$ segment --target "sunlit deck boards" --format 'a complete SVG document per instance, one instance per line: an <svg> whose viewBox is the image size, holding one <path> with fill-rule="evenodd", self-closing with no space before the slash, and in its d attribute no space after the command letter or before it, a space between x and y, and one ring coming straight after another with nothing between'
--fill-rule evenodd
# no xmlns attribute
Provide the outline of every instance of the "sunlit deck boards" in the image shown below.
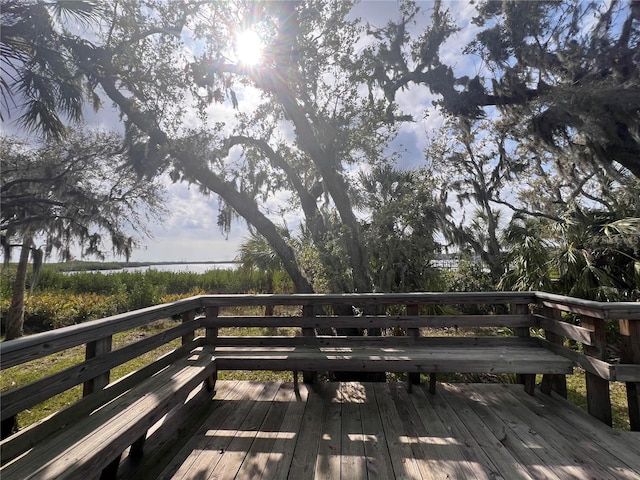
<svg viewBox="0 0 640 480"><path fill-rule="evenodd" d="M539 393L533 398L524 393L521 385L443 384L434 397L421 387L408 394L402 384L362 384L358 383L322 384L315 392L302 385L297 399L291 384L225 381L220 383L211 413L195 436L191 437L159 478L166 479L311 479L467 478L490 479L500 478L599 479L640 479L640 433L616 432L560 400Z"/></svg>

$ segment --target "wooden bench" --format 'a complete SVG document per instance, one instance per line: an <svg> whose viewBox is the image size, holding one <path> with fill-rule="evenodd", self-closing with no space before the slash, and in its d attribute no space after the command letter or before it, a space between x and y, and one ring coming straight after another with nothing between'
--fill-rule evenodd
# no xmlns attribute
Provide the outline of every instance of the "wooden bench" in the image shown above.
<svg viewBox="0 0 640 480"><path fill-rule="evenodd" d="M28 434L29 428L3 442L3 464L0 475L3 480L52 479L83 479L115 477L121 453L131 446L133 451L129 455L141 456L147 430L175 406L184 401L199 383L213 385L207 381L216 375L216 366L213 360L211 348L205 346L197 349L126 391L89 414L67 424L62 428L33 445L27 452L12 461L7 461L5 452L10 448L10 442L20 442L20 435Z"/></svg>
<svg viewBox="0 0 640 480"><path fill-rule="evenodd" d="M540 340L527 336L533 320L529 314L514 315L461 316L429 315L334 317L315 317L311 319L300 317L219 317L202 321L212 333L207 340L214 348L218 370L269 370L319 372L409 372L410 384L418 382L420 373L430 374L430 388L434 394L437 373L463 373L518 374L528 393L533 394L536 374L571 374L574 364L571 360L542 346ZM514 329L526 329L526 336L423 336L421 332L428 328L447 328L460 331L470 327L508 326ZM260 326L272 329L298 327L307 333L294 336L272 335L268 336L224 335L215 334L223 327L250 328ZM319 335L311 332L338 328L385 329L393 331L395 335L373 336Z"/></svg>

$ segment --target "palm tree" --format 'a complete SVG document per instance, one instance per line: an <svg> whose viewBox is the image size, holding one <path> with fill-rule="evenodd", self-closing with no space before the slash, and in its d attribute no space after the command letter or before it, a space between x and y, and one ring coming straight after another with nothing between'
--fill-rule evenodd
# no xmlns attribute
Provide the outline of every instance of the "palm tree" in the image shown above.
<svg viewBox="0 0 640 480"><path fill-rule="evenodd" d="M249 237L240 245L239 250L236 260L242 263L242 268L250 270L255 269L266 273L267 277L267 291L274 294L274 277L276 273L284 270L282 262L280 258L272 247L264 237L252 230ZM269 305L265 307L265 316L273 316L274 312L274 305Z"/></svg>
<svg viewBox="0 0 640 480"><path fill-rule="evenodd" d="M65 129L61 116L73 121L81 120L83 101L83 79L70 60L71 56L66 46L72 35L57 27L70 18L83 25L101 18L101 12L96 1L91 0L59 1L31 0L3 0L1 5L0 46L1 69L0 92L2 99L1 121L5 121L13 112L20 113L19 122L23 127L41 132L45 137L57 139L64 135Z"/></svg>
<svg viewBox="0 0 640 480"><path fill-rule="evenodd" d="M433 196L434 187L432 179L423 171L407 171L388 165L374 167L369 173L362 173L359 177L362 188L360 206L369 215L363 226L364 235L369 252L374 286L378 291L395 292L421 291L429 288L432 284L435 271L429 264L440 247L435 240L435 234L441 211L436 206Z"/></svg>
<svg viewBox="0 0 640 480"><path fill-rule="evenodd" d="M557 236L561 242L553 260L554 266L559 276L559 284L562 292L568 295L600 301L611 301L632 300L640 294L640 219L635 217L620 217L619 213L584 209L573 205L564 216L564 221L555 225Z"/></svg>
<svg viewBox="0 0 640 480"><path fill-rule="evenodd" d="M498 285L498 289L522 291L534 290L551 291L552 285L550 272L551 266L550 243L546 235L548 231L548 226L544 220L538 219L523 219L515 217L504 233L504 244L510 246L507 255L507 271L502 277Z"/></svg>
<svg viewBox="0 0 640 480"><path fill-rule="evenodd" d="M509 271L501 278L500 286L503 289L530 290L539 289L582 298L603 301L633 301L640 297L640 219L624 209L617 211L590 210L573 204L562 216L560 221L542 218L525 220L515 217L506 233L505 242L512 246L508 256Z"/></svg>

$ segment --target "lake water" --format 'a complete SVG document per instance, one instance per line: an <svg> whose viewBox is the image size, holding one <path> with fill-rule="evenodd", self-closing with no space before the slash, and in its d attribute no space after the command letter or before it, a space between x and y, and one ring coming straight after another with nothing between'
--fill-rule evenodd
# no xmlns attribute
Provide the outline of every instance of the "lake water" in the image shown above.
<svg viewBox="0 0 640 480"><path fill-rule="evenodd" d="M65 272L69 274L78 273L101 273L105 274L121 272L144 272L150 270L176 272L201 273L205 273L206 271L218 269L233 269L237 268L238 263L178 263L174 264L163 264L143 266L127 267L120 269L94 270Z"/></svg>

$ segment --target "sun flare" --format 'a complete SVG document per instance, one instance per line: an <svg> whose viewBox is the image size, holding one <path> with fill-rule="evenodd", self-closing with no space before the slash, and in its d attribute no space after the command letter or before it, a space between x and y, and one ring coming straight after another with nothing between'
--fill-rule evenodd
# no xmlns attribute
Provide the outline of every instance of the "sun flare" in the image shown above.
<svg viewBox="0 0 640 480"><path fill-rule="evenodd" d="M263 51L263 44L259 35L252 30L244 30L236 35L236 57L240 63L249 66L254 66L261 62Z"/></svg>

